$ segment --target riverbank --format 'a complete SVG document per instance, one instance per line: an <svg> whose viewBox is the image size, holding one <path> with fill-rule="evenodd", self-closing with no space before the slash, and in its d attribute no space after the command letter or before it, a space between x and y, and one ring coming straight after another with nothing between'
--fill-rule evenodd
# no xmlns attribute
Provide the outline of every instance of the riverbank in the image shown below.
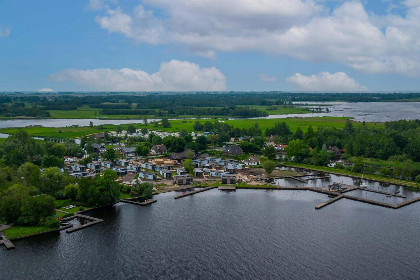
<svg viewBox="0 0 420 280"><path fill-rule="evenodd" d="M300 168L313 171L321 171L326 172L337 175L344 175L349 177L363 179L372 180L384 183L398 185L420 189L420 183L409 181L391 178L385 177L378 175L367 174L357 173L347 170L343 169L338 169L330 167L317 166L306 164L297 163L291 162L286 162L281 165L288 167Z"/></svg>

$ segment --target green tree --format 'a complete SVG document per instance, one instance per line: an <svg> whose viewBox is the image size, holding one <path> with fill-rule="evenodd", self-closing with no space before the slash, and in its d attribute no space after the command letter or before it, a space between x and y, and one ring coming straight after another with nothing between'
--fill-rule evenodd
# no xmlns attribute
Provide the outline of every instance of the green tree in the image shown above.
<svg viewBox="0 0 420 280"><path fill-rule="evenodd" d="M77 199L77 195L79 191L79 189L78 185L73 184L69 184L65 186L64 191L64 196L73 200L75 200Z"/></svg>
<svg viewBox="0 0 420 280"><path fill-rule="evenodd" d="M18 129L16 133L10 136L1 144L0 149L0 155L3 159L5 164L9 166L15 165L18 166L26 162L31 162L40 165L41 160L42 156L42 150L40 144L35 141L26 131Z"/></svg>
<svg viewBox="0 0 420 280"><path fill-rule="evenodd" d="M142 134L145 135L148 133L148 129L146 128L142 128L141 131Z"/></svg>
<svg viewBox="0 0 420 280"><path fill-rule="evenodd" d="M271 174L274 170L276 166L276 162L269 160L267 160L262 163L263 168L267 174Z"/></svg>
<svg viewBox="0 0 420 280"><path fill-rule="evenodd" d="M191 159L188 159L184 160L183 164L182 164L185 169L188 173L188 174L193 175L194 173L194 168L193 163Z"/></svg>
<svg viewBox="0 0 420 280"><path fill-rule="evenodd" d="M304 136L304 134L300 127L299 126L293 136L293 139L298 139L303 140Z"/></svg>
<svg viewBox="0 0 420 280"><path fill-rule="evenodd" d="M103 158L104 158L110 161L114 161L116 159L116 155L115 150L111 147L107 148L106 150L103 154Z"/></svg>
<svg viewBox="0 0 420 280"><path fill-rule="evenodd" d="M289 158L294 158L295 161L299 162L303 162L303 160L310 156L310 150L308 145L302 140L297 139L295 140L291 140L285 150L286 153Z"/></svg>
<svg viewBox="0 0 420 280"><path fill-rule="evenodd" d="M179 133L179 137L185 138L184 137L190 134L188 132L186 129L182 129Z"/></svg>
<svg viewBox="0 0 420 280"><path fill-rule="evenodd" d="M167 118L163 118L162 121L162 126L165 128L169 128L171 127L171 123L169 122Z"/></svg>
<svg viewBox="0 0 420 280"><path fill-rule="evenodd" d="M24 186L32 186L38 188L39 188L40 184L40 173L41 175L40 169L37 165L27 162L29 163L25 163L18 168L17 173L17 177L19 182Z"/></svg>
<svg viewBox="0 0 420 280"><path fill-rule="evenodd" d="M138 193L140 198L144 200L149 199L151 199L153 196L153 188L152 184L146 182L138 185Z"/></svg>
<svg viewBox="0 0 420 280"><path fill-rule="evenodd" d="M116 180L118 177L116 172L108 169L104 171L103 175L95 177L95 186L97 190L95 193L97 196L95 204L99 206L115 204L119 200L120 194L120 184Z"/></svg>
<svg viewBox="0 0 420 280"><path fill-rule="evenodd" d="M67 183L69 179L69 178L56 167L45 168L41 173L40 178L40 186L39 188L41 192L47 194L55 196L60 196L60 192L64 192L64 187Z"/></svg>
<svg viewBox="0 0 420 280"><path fill-rule="evenodd" d="M48 217L52 216L54 213L55 205L55 201L54 197L47 195L39 195L37 196L29 197L28 199L24 200L21 209L21 215L18 220L18 223L24 225L38 225Z"/></svg>
<svg viewBox="0 0 420 280"><path fill-rule="evenodd" d="M64 160L62 157L58 157L53 155L44 155L42 159L42 166L45 167L60 167L64 166Z"/></svg>
<svg viewBox="0 0 420 280"><path fill-rule="evenodd" d="M28 189L20 185L16 184L7 189L5 193L0 199L0 216L5 219L7 223L11 223L16 222L21 215L21 209L24 202L26 200L30 197L27 190Z"/></svg>
<svg viewBox="0 0 420 280"><path fill-rule="evenodd" d="M137 146L135 151L138 156L148 156L150 151L149 147L144 144L142 144Z"/></svg>
<svg viewBox="0 0 420 280"><path fill-rule="evenodd" d="M134 125L133 124L129 124L131 125L128 125L127 132L131 134L136 133L136 129Z"/></svg>
<svg viewBox="0 0 420 280"><path fill-rule="evenodd" d="M272 145L268 145L270 146L265 147L263 151L263 153L267 158L271 160L275 160L277 155L277 152L274 146Z"/></svg>

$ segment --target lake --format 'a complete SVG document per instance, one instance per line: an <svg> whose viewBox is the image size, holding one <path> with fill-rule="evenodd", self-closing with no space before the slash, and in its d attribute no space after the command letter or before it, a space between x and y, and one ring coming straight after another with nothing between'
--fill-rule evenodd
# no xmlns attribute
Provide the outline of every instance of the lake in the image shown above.
<svg viewBox="0 0 420 280"><path fill-rule="evenodd" d="M148 207L124 204L92 211L88 214L106 220L100 224L71 234L61 233L14 242L17 249L10 251L0 250L1 279L250 279L420 279L420 221L418 217L420 202L397 210L388 209L343 199L318 211L313 208L328 199L326 195L305 191L251 190L239 190L229 193L213 190L176 200L174 192L157 195L158 202Z"/></svg>
<svg viewBox="0 0 420 280"><path fill-rule="evenodd" d="M317 117L324 116L347 117L352 117L355 121L380 122L407 119L405 120L420 119L420 115L419 110L420 106L420 102L362 102L356 103L334 102L326 102L317 104L328 105L330 112L328 113L287 114L283 115L271 115L267 117L257 118L255 119L272 118L270 119L300 117ZM115 124L113 125L136 123L143 123L143 119L122 120L102 119L13 119L9 120L0 120L0 128L33 126L36 125L48 127L84 126L89 126L89 123L92 121L94 125ZM149 122L158 120L160 119L149 119ZM6 135L0 135L0 139L8 136Z"/></svg>
<svg viewBox="0 0 420 280"><path fill-rule="evenodd" d="M360 102L356 103L336 102L323 102L321 103L316 103L323 107L328 104L329 113L317 113L299 114L277 115L271 115L264 118L269 118L273 119L278 118L303 117L317 117L322 116L345 117L350 117L359 122L365 121L368 122L381 122L401 120L409 120L420 119L420 102ZM314 108L318 106L310 106Z"/></svg>

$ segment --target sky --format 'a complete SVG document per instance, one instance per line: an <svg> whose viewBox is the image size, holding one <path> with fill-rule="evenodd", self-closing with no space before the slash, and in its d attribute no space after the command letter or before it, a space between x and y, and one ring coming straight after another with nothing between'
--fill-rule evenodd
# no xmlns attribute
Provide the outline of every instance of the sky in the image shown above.
<svg viewBox="0 0 420 280"><path fill-rule="evenodd" d="M420 91L420 0L363 0L116 0L18 0L0 0L0 91L288 91L367 92Z"/></svg>

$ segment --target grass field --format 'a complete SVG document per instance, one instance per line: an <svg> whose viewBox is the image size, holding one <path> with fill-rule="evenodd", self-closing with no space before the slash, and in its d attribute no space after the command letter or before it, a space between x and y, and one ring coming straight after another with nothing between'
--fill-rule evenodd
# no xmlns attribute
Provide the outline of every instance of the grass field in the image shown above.
<svg viewBox="0 0 420 280"><path fill-rule="evenodd" d="M35 234L39 233L53 230L52 228L41 226L25 227L27 226L14 226L10 228L3 231L3 232L7 237L9 239L13 239L21 237Z"/></svg>
<svg viewBox="0 0 420 280"><path fill-rule="evenodd" d="M264 132L267 128L272 128L276 122L286 122L292 131L296 131L299 126L305 132L310 125L315 129L320 126L329 127L343 128L348 118L334 117L314 117L312 118L296 118L274 119L246 119L224 120L219 120L235 127L242 128L246 128L253 127L257 123ZM38 127L30 127L24 128L30 135L34 136L43 137L74 138L83 136L89 134L116 130L117 125L103 125L104 129L98 129L98 127L66 127L60 128ZM137 128L143 128L145 127L150 130L173 132L178 132L183 129L185 129L192 133L194 124L197 120L176 120L170 121L171 125L171 128L155 127L154 125L150 124L146 126L142 124L133 124ZM4 128L0 130L1 133L14 134L19 129L13 128ZM365 123L369 126L383 127L384 123ZM202 119L201 122L209 121L213 122L217 119ZM354 126L361 126L363 123L354 122ZM127 128L129 125L122 125L123 128Z"/></svg>

